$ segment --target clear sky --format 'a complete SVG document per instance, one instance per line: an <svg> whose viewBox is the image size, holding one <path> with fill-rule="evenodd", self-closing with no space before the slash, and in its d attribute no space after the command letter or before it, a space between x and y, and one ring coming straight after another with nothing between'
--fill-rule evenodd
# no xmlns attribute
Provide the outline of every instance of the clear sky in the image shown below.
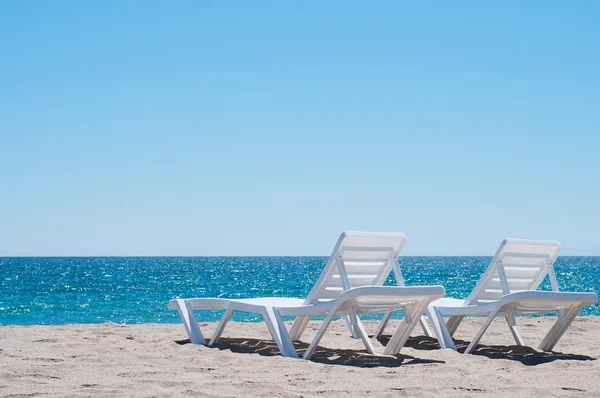
<svg viewBox="0 0 600 398"><path fill-rule="evenodd" d="M503 237L562 240L564 254L600 254L600 1L527 1L388 2L318 1L97 1L2 1L0 12L0 256L21 255L328 255L341 230L402 231L407 235L406 255L492 255Z"/></svg>

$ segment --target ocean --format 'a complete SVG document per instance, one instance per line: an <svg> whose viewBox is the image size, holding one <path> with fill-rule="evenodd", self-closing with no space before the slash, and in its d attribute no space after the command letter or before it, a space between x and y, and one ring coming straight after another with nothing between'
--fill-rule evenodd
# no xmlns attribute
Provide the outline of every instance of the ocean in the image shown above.
<svg viewBox="0 0 600 398"><path fill-rule="evenodd" d="M127 324L144 323L179 323L178 313L167 309L168 300L178 297L216 297L247 298L265 296L305 297L315 282L328 257L81 257L61 257L0 257L0 325L58 325L80 323L99 323L110 322ZM492 257L401 257L400 265L407 285L444 285L448 296L462 298L467 297ZM600 257L565 257L559 257L555 265L561 291L598 291L600 287ZM218 310L198 313L198 321L218 321L221 314ZM243 321L261 321L260 316L244 313L235 313L232 320ZM600 315L600 306L596 305L584 308L581 315ZM541 287L545 290L551 290L547 278ZM391 274L385 284L395 284Z"/></svg>

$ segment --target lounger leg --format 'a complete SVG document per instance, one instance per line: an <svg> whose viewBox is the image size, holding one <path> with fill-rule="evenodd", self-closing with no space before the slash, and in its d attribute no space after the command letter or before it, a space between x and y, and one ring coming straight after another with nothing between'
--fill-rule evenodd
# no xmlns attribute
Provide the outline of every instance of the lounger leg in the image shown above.
<svg viewBox="0 0 600 398"><path fill-rule="evenodd" d="M381 336L388 323L391 317L392 311L385 313L383 318L378 325L373 337L377 339ZM424 316L420 316L420 324L424 332L427 337L433 337L434 335L428 325L426 320Z"/></svg>
<svg viewBox="0 0 600 398"><path fill-rule="evenodd" d="M191 343L196 344L207 344L198 325L198 322L188 301L183 299L176 299L177 309L179 313L187 334L189 336Z"/></svg>
<svg viewBox="0 0 600 398"><path fill-rule="evenodd" d="M464 353L467 354L471 353L476 346L487 329L495 318L500 309L501 308L495 308L487 317L484 323L478 331L469 345L466 349Z"/></svg>
<svg viewBox="0 0 600 398"><path fill-rule="evenodd" d="M450 317L446 323L446 326L451 336L453 336L455 333L460 324L464 318L464 316L458 315L453 315L455 316L450 316Z"/></svg>
<svg viewBox="0 0 600 398"><path fill-rule="evenodd" d="M232 314L233 310L229 308L225 311L225 312L221 319L221 320L216 329L208 345L211 346L217 342L220 338L224 329L228 322Z"/></svg>
<svg viewBox="0 0 600 398"><path fill-rule="evenodd" d="M400 324L388 342L385 348L384 347L383 355L392 355L397 353L396 347L398 342L405 337L406 333L406 329L410 328L411 324L410 325L405 317Z"/></svg>
<svg viewBox="0 0 600 398"><path fill-rule="evenodd" d="M373 337L376 339L379 339L383 333L383 332L387 325L392 314L392 311L385 313L376 330Z"/></svg>
<svg viewBox="0 0 600 398"><path fill-rule="evenodd" d="M397 330L395 331L383 352L384 355L393 355L399 353L409 337L416 324L414 320L422 315L428 303L425 299L423 301L404 307L405 314L404 318Z"/></svg>
<svg viewBox="0 0 600 398"><path fill-rule="evenodd" d="M507 314L505 317L506 321L515 340L517 345L522 346L526 345L516 326L516 321L514 311L513 309L509 309L508 311L507 309Z"/></svg>
<svg viewBox="0 0 600 398"><path fill-rule="evenodd" d="M442 315L438 308L432 307L428 307L427 311L428 317L432 323L435 334L441 348L449 348L456 351L456 347L448 330L446 326Z"/></svg>
<svg viewBox="0 0 600 398"><path fill-rule="evenodd" d="M283 356L297 358L298 356L285 326L277 309L272 307L266 307L264 312L263 317L271 335L276 343L280 351Z"/></svg>
<svg viewBox="0 0 600 398"><path fill-rule="evenodd" d="M357 329L361 338L366 349L369 354L374 354L374 348L370 340L362 322L358 322L357 325ZM358 319L358 317L354 308L351 308L350 312L352 316Z"/></svg>
<svg viewBox="0 0 600 398"><path fill-rule="evenodd" d="M335 308L329 311L329 313L315 336L313 340L305 352L303 358L307 360L311 358L315 351L327 328L333 319L335 315Z"/></svg>
<svg viewBox="0 0 600 398"><path fill-rule="evenodd" d="M350 331L351 335L351 337L356 339L360 338L360 335L358 331L358 322L360 322L358 318L354 316L354 317L350 315L345 315L344 318Z"/></svg>
<svg viewBox="0 0 600 398"><path fill-rule="evenodd" d="M302 334L305 330L311 318L310 316L300 316L295 319L295 320L290 330L290 338L294 341L300 340Z"/></svg>
<svg viewBox="0 0 600 398"><path fill-rule="evenodd" d="M558 317L557 321L546 335L543 340L538 347L541 351L551 351L565 332L569 326L579 313L584 306L582 304L579 304L572 306L565 311L562 319Z"/></svg>
<svg viewBox="0 0 600 398"><path fill-rule="evenodd" d="M422 315L421 314L420 320L420 324L423 330L424 334L428 337L433 337L434 335L431 330L427 323L427 322L426 318Z"/></svg>

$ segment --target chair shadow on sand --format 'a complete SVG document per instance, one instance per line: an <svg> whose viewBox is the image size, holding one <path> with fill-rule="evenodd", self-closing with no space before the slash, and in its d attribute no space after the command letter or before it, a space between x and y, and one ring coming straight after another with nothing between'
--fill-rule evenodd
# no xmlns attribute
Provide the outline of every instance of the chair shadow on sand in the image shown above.
<svg viewBox="0 0 600 398"><path fill-rule="evenodd" d="M335 349L319 346L309 361L326 364L349 366L364 368L383 367L395 367L420 364L441 364L446 362L438 360L416 358L408 355L399 354L392 356L386 356L370 355L364 350ZM229 350L236 353L249 353L258 354L264 356L279 356L280 352L277 346L273 341L251 338L221 338L217 344L210 348L222 350ZM296 350L301 357L310 344L300 341L293 342ZM180 345L190 344L190 339L174 341Z"/></svg>
<svg viewBox="0 0 600 398"><path fill-rule="evenodd" d="M310 361L332 365L341 365L365 368L374 367L395 367L419 364L440 364L446 361L417 358L409 355L399 354L392 356L384 356L370 355L364 350L335 349L319 346ZM586 355L568 354L552 351L548 352L538 351L531 347L512 345L488 345L478 344L475 350L470 355L478 355L487 357L491 359L502 359L518 361L527 366L534 366L559 360L593 361L597 359ZM230 350L237 353L252 353L264 356L280 356L278 346L273 341L251 338L221 338L215 346L210 348L222 350ZM405 347L427 351L440 349L437 340L431 337L421 336L411 336L406 342ZM294 346L299 355L303 354L310 344L300 341L295 341ZM458 352L463 353L468 345L469 341L454 339ZM392 336L383 335L377 340L385 347ZM190 344L190 339L175 341L181 345Z"/></svg>
<svg viewBox="0 0 600 398"><path fill-rule="evenodd" d="M478 355L487 357L491 359L502 359L518 361L527 366L534 366L559 360L568 360L593 361L597 359L586 355L572 354L568 354L552 351L546 352L537 350L531 347L514 345L490 345L478 344L476 348L472 353L466 355ZM418 350L435 350L440 349L437 339L430 337L420 336L410 337L405 346ZM469 341L454 339L458 352L463 353L469 344ZM386 345L391 336L382 336L379 340L381 344Z"/></svg>

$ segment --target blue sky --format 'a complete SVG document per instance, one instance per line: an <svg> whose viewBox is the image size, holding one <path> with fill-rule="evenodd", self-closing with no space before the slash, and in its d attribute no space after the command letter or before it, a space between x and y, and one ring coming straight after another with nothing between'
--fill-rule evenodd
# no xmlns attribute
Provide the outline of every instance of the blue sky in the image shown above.
<svg viewBox="0 0 600 398"><path fill-rule="evenodd" d="M287 1L223 2L34 1L2 3L0 14L0 255L328 255L341 230L402 231L407 235L406 255L492 255L503 237L562 240L564 254L600 254L600 26L600 3L594 1L416 2Z"/></svg>

